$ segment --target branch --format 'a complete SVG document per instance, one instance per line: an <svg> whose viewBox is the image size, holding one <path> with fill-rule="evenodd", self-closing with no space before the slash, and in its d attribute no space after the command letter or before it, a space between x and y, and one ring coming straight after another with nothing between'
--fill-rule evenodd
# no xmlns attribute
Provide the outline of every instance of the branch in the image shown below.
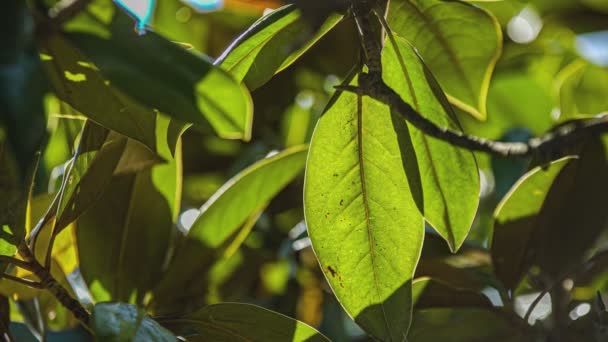
<svg viewBox="0 0 608 342"><path fill-rule="evenodd" d="M39 279L40 288L48 290L64 307L71 311L75 318L82 322L84 327L88 329L88 324L90 317L89 313L84 308L79 301L71 297L68 291L51 275L50 270L44 267L37 261L32 252L26 244L19 245L19 253L24 260L28 263L32 273L38 277Z"/></svg>
<svg viewBox="0 0 608 342"><path fill-rule="evenodd" d="M409 104L402 99L399 94L386 84L382 78L381 47L371 25L370 17L375 14L387 33L390 39L394 39L384 17L374 9L372 0L354 0L352 8L360 34L368 68L368 72L359 74L359 87L347 86L338 86L337 89L371 97L387 105L406 120L425 134L459 147L474 151L479 151L502 157L538 157L540 161L546 161L554 159L562 154L564 149L581 142L588 138L608 131L608 118L596 118L580 122L568 123L541 137L533 138L526 142L504 142L491 140L478 137L440 127L420 114Z"/></svg>

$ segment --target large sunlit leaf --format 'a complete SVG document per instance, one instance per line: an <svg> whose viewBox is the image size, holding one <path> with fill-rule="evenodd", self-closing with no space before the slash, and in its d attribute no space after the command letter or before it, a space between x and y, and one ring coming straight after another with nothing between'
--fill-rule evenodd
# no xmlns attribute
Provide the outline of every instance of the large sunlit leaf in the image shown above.
<svg viewBox="0 0 608 342"><path fill-rule="evenodd" d="M499 24L489 12L470 4L458 1L428 0L392 0L390 4L388 19L392 29L415 46L447 94L452 103L481 120L486 119L486 99L491 76L502 47L502 32Z"/></svg>
<svg viewBox="0 0 608 342"><path fill-rule="evenodd" d="M529 252L530 243L538 224L537 215L541 209L550 188L556 178L572 158L565 158L554 162L544 169L539 167L535 168L522 177L513 187L497 207L495 214L492 254L494 269L497 276L508 289L513 289L521 279L532 261Z"/></svg>
<svg viewBox="0 0 608 342"><path fill-rule="evenodd" d="M404 339L410 324L412 308L412 278L421 250L424 231L421 212L421 182L415 154L412 148L410 131L406 123L386 106L367 97L359 102L355 94L342 93L320 119L314 132L308 157L304 195L306 220L313 247L328 281L341 304L360 326L380 340L399 341Z"/></svg>
<svg viewBox="0 0 608 342"><path fill-rule="evenodd" d="M97 301L117 300L142 304L146 293L153 288L161 276L175 221L180 207L181 183L181 154L179 146L174 157L166 164L160 165L134 173L114 176L101 198L79 218L77 236L81 272L90 289L93 299ZM167 148L163 154L170 159L170 151Z"/></svg>
<svg viewBox="0 0 608 342"><path fill-rule="evenodd" d="M180 336L187 336L188 341L207 341L228 342L237 340L250 341L279 341L306 342L329 341L325 336L306 324L272 311L254 305L233 303L224 303L208 306L194 313L183 316L158 319L161 324Z"/></svg>
<svg viewBox="0 0 608 342"><path fill-rule="evenodd" d="M138 309L135 305L120 303L102 303L96 305L93 309L91 320L91 328L97 341L125 342L130 341L134 342L161 341L173 342L177 340L173 334L148 316L144 310Z"/></svg>
<svg viewBox="0 0 608 342"><path fill-rule="evenodd" d="M197 127L212 127L220 137L246 140L250 139L253 110L250 96L246 88L225 71L213 65L210 59L187 50L153 32L138 36L133 30L133 20L120 10L116 10L106 19L92 11L78 17L74 23L66 25L67 37L94 62L111 84L142 104L160 111L182 122L194 123Z"/></svg>
<svg viewBox="0 0 608 342"><path fill-rule="evenodd" d="M412 167L418 167L422 184L423 200L424 204L422 210L426 219L448 243L453 251L457 250L465 240L475 216L479 199L479 175L473 154L467 150L456 148L448 143L428 136L410 124L411 138L417 161ZM441 89L412 47L401 38L395 37L394 41L387 42L382 58L385 81L408 103L417 111L440 127L445 127L458 132L460 127L451 108Z"/></svg>
<svg viewBox="0 0 608 342"><path fill-rule="evenodd" d="M322 26L310 36L308 32L308 23L303 19L299 10L294 5L288 5L271 12L260 19L234 41L218 59L215 63L229 72L239 80L243 80L248 87L253 90L261 86L269 80L277 73L283 70L293 63L341 20L341 15L331 15Z"/></svg>
<svg viewBox="0 0 608 342"><path fill-rule="evenodd" d="M262 211L273 197L302 172L305 165L307 146L299 145L259 161L235 176L220 188L200 209L200 214L189 231L184 242L175 250L175 254L168 272L159 286L155 300L158 309L164 311L173 311L176 305L183 307L201 300L200 293L198 297L188 298L202 289L202 285L197 289L195 279L205 278L204 273L218 257L222 257L226 247L233 249L237 246L229 240L239 234L239 229ZM182 288L182 291L174 291L175 287Z"/></svg>

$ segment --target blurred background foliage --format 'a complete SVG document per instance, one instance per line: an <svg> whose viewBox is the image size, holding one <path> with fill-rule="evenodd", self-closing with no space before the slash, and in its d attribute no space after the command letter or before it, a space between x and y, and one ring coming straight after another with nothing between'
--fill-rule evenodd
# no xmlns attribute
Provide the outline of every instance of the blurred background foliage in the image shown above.
<svg viewBox="0 0 608 342"><path fill-rule="evenodd" d="M470 1L490 11L499 20L503 33L503 50L490 84L487 121L481 122L465 113L458 113L465 131L474 135L508 141L523 141L569 119L594 115L608 108L608 3L604 0ZM359 58L359 41L351 19L340 23L298 61L252 93L255 112L251 141L226 140L199 130L187 130L182 137L183 189L175 231L164 238L171 239L190 229L200 207L231 177L272 152L308 142L315 124L333 92L333 86L341 82ZM335 341L367 340L364 334L346 315L328 287L307 238L302 208L301 175L272 199L254 223L241 248L227 253L215 262L198 294L204 304L232 301L258 304L310 324ZM67 162L75 152L75 143L84 123L82 115L51 93L33 38L33 21L23 1L10 0L2 3L0 14L0 171L0 213L13 211L37 150L43 151L36 179L36 194L42 208L59 188ZM454 256L434 233L428 231L417 276L442 280L459 288L485 292L486 297L470 299L481 306L502 301L494 287L502 285L493 277L488 249L492 235L494 207L528 168L526 162L494 158L477 154L482 183L481 202L472 230L462 250ZM133 29L154 31L173 41L214 58L219 57L232 41L266 12L284 4L271 0L164 0L160 1L124 0L119 2L140 19ZM10 315L12 322L22 322L39 335L50 329L49 340L80 340L85 335L75 327L75 319L47 294L35 290L14 292L7 280L2 280L2 293L12 296ZM569 285L574 301L569 304L571 319L588 316L596 291L608 292L608 258L601 253L593 265ZM440 330L427 328L451 319L450 307L431 313L425 310L461 297L442 290L446 298L433 301L432 293L419 302L412 334L412 341L433 341L441 338ZM65 252L74 246L71 228L62 233L65 249L55 253L61 278L68 282L82 301L91 301L79 272L77 252ZM499 318L491 319L470 308L465 315L458 313L458 320L478 329L487 320L492 332L511 329ZM532 278L517 290L516 311L523 315L539 291ZM547 316L552 306L541 301L530 319L535 320ZM12 328L19 341L32 337L23 325L13 324ZM608 235L597 240L594 251L608 248ZM42 213L31 214L36 221Z"/></svg>

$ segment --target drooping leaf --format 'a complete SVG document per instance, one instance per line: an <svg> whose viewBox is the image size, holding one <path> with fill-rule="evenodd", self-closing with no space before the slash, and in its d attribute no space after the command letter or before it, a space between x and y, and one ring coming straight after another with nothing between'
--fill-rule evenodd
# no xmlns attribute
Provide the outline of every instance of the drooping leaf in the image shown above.
<svg viewBox="0 0 608 342"><path fill-rule="evenodd" d="M131 174L118 175L113 177L102 197L79 218L77 235L79 256L82 276L89 286L93 299L97 301L117 300L142 304L146 293L151 290L160 279L172 234L173 228L180 207L181 183L181 153L179 145L173 158L166 164L160 165ZM166 149L163 154L170 158L170 152Z"/></svg>
<svg viewBox="0 0 608 342"><path fill-rule="evenodd" d="M304 195L306 222L313 247L328 281L341 304L360 326L373 336L381 340L402 341L410 326L412 307L411 281L421 250L424 231L421 212L421 182L415 153L412 148L410 131L406 123L390 111L387 106L368 98L360 99L349 93L341 93L320 119L314 132L308 157Z"/></svg>
<svg viewBox="0 0 608 342"><path fill-rule="evenodd" d="M537 216L542 207L548 192L555 180L563 169L571 162L573 158L565 158L554 162L544 169L539 167L535 168L522 177L513 187L497 207L495 212L494 231L492 246L492 255L495 273L508 290L515 288L532 262L528 247L533 243L534 233L538 226Z"/></svg>
<svg viewBox="0 0 608 342"><path fill-rule="evenodd" d="M608 68L597 66L583 60L576 60L562 70L558 76L558 80L561 116L562 119L573 119L578 117L593 116L597 115L603 112L608 112L608 98L606 95L608 92Z"/></svg>
<svg viewBox="0 0 608 342"><path fill-rule="evenodd" d="M220 137L246 140L250 139L253 110L248 91L228 73L213 64L208 58L187 50L153 32L138 36L133 31L133 21L122 10L112 12L109 18L98 17L93 13L80 14L75 23L80 25L66 25L67 36L85 55L91 59L113 86L142 104L165 113L178 121L192 123L202 128L211 126Z"/></svg>
<svg viewBox="0 0 608 342"><path fill-rule="evenodd" d="M91 327L97 340L101 341L122 342L132 341L133 342L156 341L177 341L176 337L169 331L163 327L146 314L144 310L138 308L134 305L122 303L99 303L93 309L91 320Z"/></svg>
<svg viewBox="0 0 608 342"><path fill-rule="evenodd" d="M272 311L254 305L234 303L222 303L208 306L192 314L172 318L158 319L161 324L178 335L187 337L189 341L209 341L226 342L238 340L249 341L282 341L303 342L330 341L324 336L306 324Z"/></svg>
<svg viewBox="0 0 608 342"><path fill-rule="evenodd" d="M506 312L499 312L498 310L461 308L454 309L448 308L418 310L413 321L409 340L419 342L451 341L455 342L486 341L509 342L530 342L534 340L525 323L518 317Z"/></svg>
<svg viewBox="0 0 608 342"><path fill-rule="evenodd" d="M257 217L275 195L303 171L306 158L307 146L302 145L290 148L273 156L261 160L238 174L226 183L201 207L200 214L189 231L183 244L177 248L168 272L156 291L155 301L157 309L161 311L173 311L176 307L183 307L202 299L200 293L197 298L190 298L194 294L187 289L192 289L196 294L204 288L196 288L194 280L206 277L204 273L218 257L222 257L225 249L229 247L233 250L237 247L228 240L238 234L240 229L253 217ZM183 291L175 292L176 287L183 288Z"/></svg>
<svg viewBox="0 0 608 342"><path fill-rule="evenodd" d="M479 200L479 175L473 154L467 150L456 148L448 143L428 136L408 123L421 179L424 203L422 210L426 219L447 242L453 251L457 250L463 243L468 233L476 213ZM458 132L460 127L451 108L441 89L411 46L401 38L396 37L385 47L382 58L385 81L408 103L417 111L440 127L445 127Z"/></svg>
<svg viewBox="0 0 608 342"><path fill-rule="evenodd" d="M450 102L481 120L486 119L486 99L491 76L502 47L502 32L499 24L490 13L480 8L461 1L421 0L395 0L390 2L388 21L395 33L406 39L417 48L426 63L448 95Z"/></svg>
<svg viewBox="0 0 608 342"><path fill-rule="evenodd" d="M308 35L307 28L308 23L303 19L299 10L293 5L287 5L269 13L260 19L234 41L218 59L215 64L221 66L239 80L243 81L252 90L261 86L278 73L286 68L294 62L328 32L341 20L341 16L337 15L329 16L313 35Z"/></svg>

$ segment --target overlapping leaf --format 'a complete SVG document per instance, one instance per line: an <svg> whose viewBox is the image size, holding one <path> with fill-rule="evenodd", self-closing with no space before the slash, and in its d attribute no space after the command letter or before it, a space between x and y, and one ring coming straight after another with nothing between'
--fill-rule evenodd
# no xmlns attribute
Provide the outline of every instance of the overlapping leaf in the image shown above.
<svg viewBox="0 0 608 342"><path fill-rule="evenodd" d="M133 21L121 10L106 12L97 16L94 11L82 15L66 26L67 36L85 55L93 61L112 85L142 104L160 111L180 121L192 123L200 127L212 127L221 137L246 140L250 139L253 110L248 90L226 72L214 66L209 59L186 49L152 32L139 36L133 32Z"/></svg>
<svg viewBox="0 0 608 342"><path fill-rule="evenodd" d="M528 249L538 224L537 215L541 209L547 194L555 179L571 160L570 157L553 162L550 166L543 169L539 167L532 170L522 177L497 207L495 214L494 233L492 247L492 255L495 272L499 278L507 288L513 289L521 279L532 261Z"/></svg>
<svg viewBox="0 0 608 342"><path fill-rule="evenodd" d="M163 155L170 159L168 163L134 173L114 176L101 198L79 218L77 237L81 272L90 289L93 298L97 301L116 300L141 304L147 292L151 290L158 281L162 273L163 264L166 257L173 228L179 210L181 190L181 154L179 145L173 159L168 149L163 150Z"/></svg>
<svg viewBox="0 0 608 342"><path fill-rule="evenodd" d="M224 303L208 306L192 314L158 320L161 324L178 335L187 337L189 341L211 341L226 342L238 340L255 341L282 341L303 342L330 341L324 336L306 324L272 311L254 305L233 303Z"/></svg>
<svg viewBox="0 0 608 342"><path fill-rule="evenodd" d="M294 62L337 24L341 20L341 16L331 15L317 31L312 34L308 34L308 23L303 19L299 10L293 5L288 5L271 12L260 19L232 43L218 59L216 63L240 80L243 80L248 87L253 90L261 86L269 80L277 73L285 69Z"/></svg>
<svg viewBox="0 0 608 342"><path fill-rule="evenodd" d="M482 9L461 1L425 0L395 0L390 2L388 21L395 33L405 38L418 49L424 60L436 77L452 103L481 120L486 119L486 99L491 76L501 51L502 41L502 32L498 23L490 13Z"/></svg>
<svg viewBox="0 0 608 342"><path fill-rule="evenodd" d="M200 291L205 289L198 281L205 280L205 272L217 258L222 256L225 248L230 247L234 249L235 245L229 243L229 239L238 234L240 228L261 212L275 195L303 171L306 157L307 146L295 146L254 164L231 179L202 206L201 212L186 237L186 241L178 247L167 274L157 289L155 301L157 309L163 311L173 311L176 306L182 308L186 305L190 305L202 299ZM183 289L178 293L174 292L175 287ZM193 293L198 294L192 299Z"/></svg>
<svg viewBox="0 0 608 342"><path fill-rule="evenodd" d="M479 176L475 159L470 151L458 148L438 139L427 136L422 132L409 124L412 143L415 153L422 183L423 201L422 210L426 219L448 243L453 252L462 245L468 233L476 213L479 197ZM419 113L439 126L455 131L460 131L460 127L440 87L411 46L401 38L397 37L392 41L397 45L387 43L382 60L385 71L384 78L388 85L398 92L403 100L411 105Z"/></svg>

